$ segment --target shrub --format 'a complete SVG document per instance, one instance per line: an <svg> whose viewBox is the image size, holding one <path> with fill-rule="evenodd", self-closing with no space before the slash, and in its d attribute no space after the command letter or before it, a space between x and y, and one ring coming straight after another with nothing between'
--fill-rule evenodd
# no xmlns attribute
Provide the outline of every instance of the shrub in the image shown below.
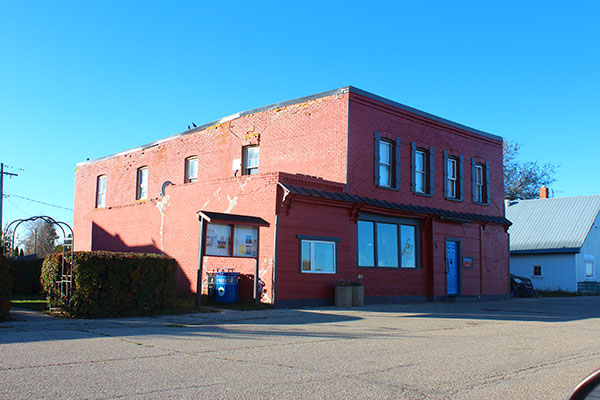
<svg viewBox="0 0 600 400"><path fill-rule="evenodd" d="M55 286L60 270L62 254L52 254L46 257L43 264L41 281L44 292L48 295L51 307L59 307L68 312L72 317L89 318L120 316L152 315L170 310L173 306L175 295L175 279L177 267L176 261L169 257L155 254L125 253L97 251L93 252L74 252L74 281L73 292L69 304L65 304Z"/></svg>
<svg viewBox="0 0 600 400"><path fill-rule="evenodd" d="M0 321L7 320L10 318L10 298L11 288L10 261L1 254L0 255Z"/></svg>
<svg viewBox="0 0 600 400"><path fill-rule="evenodd" d="M37 294L41 292L41 285L40 281L43 259L35 259L23 260L13 259L11 262L12 284L12 292L20 294Z"/></svg>

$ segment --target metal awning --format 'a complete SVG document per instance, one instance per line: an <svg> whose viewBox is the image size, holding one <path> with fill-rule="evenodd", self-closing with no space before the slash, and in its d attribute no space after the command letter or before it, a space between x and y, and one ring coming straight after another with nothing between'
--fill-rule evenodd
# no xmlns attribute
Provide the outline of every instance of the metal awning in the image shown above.
<svg viewBox="0 0 600 400"><path fill-rule="evenodd" d="M259 217L222 213L201 210L197 212L200 219L212 223L218 223L231 224L246 225L264 227L268 227L271 225L266 221Z"/></svg>

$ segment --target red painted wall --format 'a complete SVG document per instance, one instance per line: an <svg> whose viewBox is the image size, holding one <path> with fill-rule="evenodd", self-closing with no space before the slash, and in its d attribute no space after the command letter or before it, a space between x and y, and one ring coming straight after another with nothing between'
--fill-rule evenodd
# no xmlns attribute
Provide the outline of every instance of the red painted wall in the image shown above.
<svg viewBox="0 0 600 400"><path fill-rule="evenodd" d="M504 202L502 156L502 142L438 123L364 97L351 92L350 101L349 130L349 174L348 185L350 193L401 203L428 206L453 211L503 216ZM401 138L401 189L397 191L376 187L374 180L374 131L380 132L382 138L392 139ZM411 193L411 144L414 140L418 147L428 148L433 145L435 161L434 195L432 198ZM464 155L464 202L457 202L444 199L443 158L443 151L448 151L448 155ZM472 204L471 160L474 156L479 162L488 161L490 174L490 206Z"/></svg>
<svg viewBox="0 0 600 400"><path fill-rule="evenodd" d="M277 300L332 298L333 280L354 279L360 273L365 275L366 296L443 296L445 292L445 237L461 237L462 255L474 257L474 268L462 271L462 295L508 294L508 237L501 226L488 224L483 231L479 224L457 224L419 216L402 215L422 220L422 268L415 270L368 269L356 267L356 223L351 217L349 204L333 203L326 205L311 200L293 201L291 208L279 208L284 200L278 181L335 192L345 192L402 203L423 205L449 210L502 216L503 204L501 142L418 117L355 93L350 91L247 115L141 149L80 165L76 172L74 224L76 250L103 249L107 250L163 252L178 259L181 269L178 275L178 292L195 293L198 263L199 210L256 216L270 222L270 228L261 228L259 262L260 276L267 285L264 301L273 301L273 259L275 239L275 215L279 212L277 250ZM299 243L296 234L340 237L337 275L303 274L299 272ZM397 191L376 188L374 184L374 130L389 138L400 137L402 142L402 189ZM435 195L431 198L415 195L410 190L410 141L424 147L435 146ZM465 156L464 202L453 202L443 199L443 150ZM474 205L471 200L471 156L490 163L491 206ZM242 157L242 147L248 144L260 144L259 175L233 177L232 162ZM204 257L204 271L222 267L232 267L245 275L253 272L254 260L238 258ZM149 167L148 200L135 201L137 167ZM185 158L198 155L199 170L197 183L183 183ZM95 209L96 179L100 175L107 175L106 208ZM165 181L173 182L160 197L160 188ZM243 284L241 296L247 296L251 288ZM369 212L391 213L380 208Z"/></svg>

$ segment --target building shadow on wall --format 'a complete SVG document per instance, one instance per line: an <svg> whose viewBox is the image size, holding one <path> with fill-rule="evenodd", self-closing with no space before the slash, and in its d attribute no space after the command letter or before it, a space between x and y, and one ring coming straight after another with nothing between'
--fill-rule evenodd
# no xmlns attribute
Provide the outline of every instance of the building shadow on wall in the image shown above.
<svg viewBox="0 0 600 400"><path fill-rule="evenodd" d="M141 253L163 254L170 257L168 253L162 252L153 240L151 244L129 245L125 243L118 233L113 235L94 222L92 223L91 251L98 251L130 252ZM191 293L189 289L191 283L181 268L178 266L176 279L177 283L177 293L189 295Z"/></svg>
<svg viewBox="0 0 600 400"><path fill-rule="evenodd" d="M154 240L149 244L131 246L126 244L120 236L119 234L113 235L94 222L92 224L91 251L105 251L126 252L149 253L162 254L161 250L156 245Z"/></svg>

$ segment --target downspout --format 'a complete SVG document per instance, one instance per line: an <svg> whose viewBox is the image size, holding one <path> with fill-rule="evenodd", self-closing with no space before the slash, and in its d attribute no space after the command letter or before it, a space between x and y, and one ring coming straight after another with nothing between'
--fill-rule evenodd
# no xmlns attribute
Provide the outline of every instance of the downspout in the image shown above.
<svg viewBox="0 0 600 400"><path fill-rule="evenodd" d="M274 245L274 249L272 271L272 302L274 306L276 302L277 275L276 273L277 259L278 225L279 214L275 214L275 222Z"/></svg>
<svg viewBox="0 0 600 400"><path fill-rule="evenodd" d="M351 89L349 88L348 92L347 115L347 132L346 136L347 141L346 158L346 193L350 193L349 190L349 163L350 141L350 101Z"/></svg>
<svg viewBox="0 0 600 400"><path fill-rule="evenodd" d="M197 283L196 288L197 298L196 303L198 308L200 308L201 304L202 275L203 268L204 246L204 238L205 222L204 218L200 218L200 228L199 239L198 262Z"/></svg>
<svg viewBox="0 0 600 400"><path fill-rule="evenodd" d="M484 267L483 264L483 226L481 223L479 226L480 235L479 248L479 255L480 263L479 261L480 269L480 297L483 296L483 281L484 283L483 276Z"/></svg>

